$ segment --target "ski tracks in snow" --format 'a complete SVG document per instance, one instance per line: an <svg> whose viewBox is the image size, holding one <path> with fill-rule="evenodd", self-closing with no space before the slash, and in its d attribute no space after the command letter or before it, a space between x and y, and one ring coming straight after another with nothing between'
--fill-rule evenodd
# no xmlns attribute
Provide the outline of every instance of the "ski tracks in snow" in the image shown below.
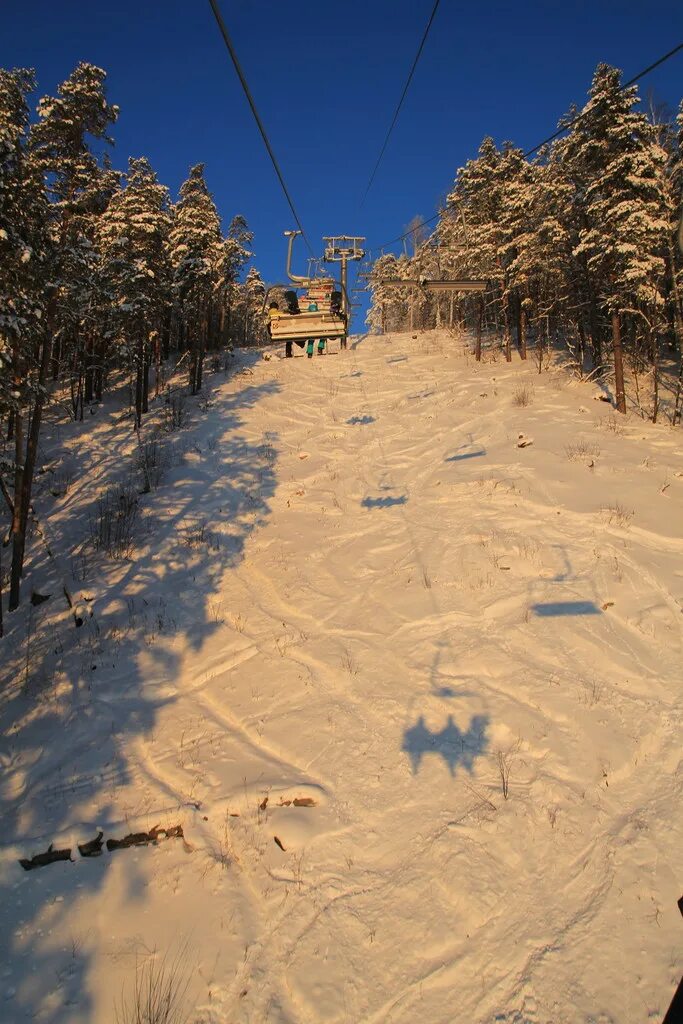
<svg viewBox="0 0 683 1024"><path fill-rule="evenodd" d="M448 336L414 340L409 336L372 338L340 357L265 361L253 367L253 384L273 385L242 414L241 444L268 449L270 512L246 541L242 555L211 581L215 621L199 644L176 643L177 669L149 685L160 701L155 723L129 749L129 789L143 789L150 806L176 807L186 823L187 855L173 880L174 922L192 935L201 969L193 982L197 1007L212 1024L385 1024L490 1024L587 1024L602 1014L625 1024L633 1006L663 1007L680 923L666 909L677 896L673 865L680 840L680 725L681 592L673 562L683 549L672 512L683 508L683 485L671 484L664 497L640 464L649 451L666 463L675 449L662 427L612 439L586 415L586 385L562 389L562 377L534 377L535 401L526 409L512 405L513 388L533 376L530 367L474 364ZM566 440L578 436L602 450L592 466L565 456ZM158 898L168 902L171 883L157 870ZM518 450L518 435L534 438L534 445ZM222 503L218 467L212 501Z"/></svg>

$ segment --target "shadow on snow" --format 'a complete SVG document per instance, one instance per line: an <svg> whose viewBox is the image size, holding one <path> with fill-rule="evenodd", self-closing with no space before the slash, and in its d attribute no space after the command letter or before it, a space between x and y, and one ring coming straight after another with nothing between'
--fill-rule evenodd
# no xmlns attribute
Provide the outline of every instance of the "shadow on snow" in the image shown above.
<svg viewBox="0 0 683 1024"><path fill-rule="evenodd" d="M443 461L450 462L457 462L479 457L485 456L487 453L485 449L472 452L466 452L448 457Z"/></svg>
<svg viewBox="0 0 683 1024"><path fill-rule="evenodd" d="M385 497L379 497L375 498L369 497L364 498L361 502L361 507L369 509L379 509L405 505L407 502L407 496L403 495L398 497L389 496Z"/></svg>
<svg viewBox="0 0 683 1024"><path fill-rule="evenodd" d="M489 715L474 715L468 728L464 733L454 721L453 716L449 714L446 725L440 730L432 732L425 724L424 717L420 716L416 724L405 730L401 749L409 755L413 774L417 774L423 757L428 754L435 754L443 758L447 765L451 776L455 776L456 768L461 766L472 775L475 758L484 754L488 747L487 729L489 722Z"/></svg>
<svg viewBox="0 0 683 1024"><path fill-rule="evenodd" d="M213 408L191 405L192 421L172 439L182 454L157 492L142 496L143 528L135 556L118 564L90 551L78 582L69 585L95 595L82 628L76 629L68 609L55 621L59 589L48 603L33 609L27 599L7 623L16 637L32 635L30 655L0 687L0 727L3 740L0 798L4 844L17 845L20 856L30 857L68 834L83 842L94 837L97 823L119 837L130 830L122 815L116 789L133 786L142 806L145 786L134 761L134 739L153 732L161 707L176 701L183 650L195 651L222 626L211 601L225 572L241 563L248 537L266 521L275 487L276 439L272 434L256 445L240 433L243 413L279 387L273 382L215 393ZM93 1021L95 1012L88 979L91 957L86 945L73 942L68 923L73 902L96 895L107 879L112 854L85 861L73 850L74 863L60 862L25 874L7 847L0 861L0 893L7 922L0 939L0 961L12 969L2 982L12 988L12 1021L17 1024L38 1018L54 1023ZM76 536L79 544L89 537L89 508L78 493L87 483L79 479L69 493L74 507L51 522L50 546L68 560ZM112 447L94 479L103 488L122 480L122 452L117 449L121 415L102 411L98 427L111 432ZM164 807L146 805L139 811L152 823L173 824L180 808L170 790ZM134 857L126 860L128 899L146 884ZM67 426L76 445L92 424ZM105 573L117 578L111 591L98 584ZM45 518L51 511L39 495L38 513ZM136 950L128 950L133 966Z"/></svg>
<svg viewBox="0 0 683 1024"><path fill-rule="evenodd" d="M542 603L538 603L531 605L531 609L535 615L541 617L595 615L603 614L601 610L593 601L580 601L563 601Z"/></svg>

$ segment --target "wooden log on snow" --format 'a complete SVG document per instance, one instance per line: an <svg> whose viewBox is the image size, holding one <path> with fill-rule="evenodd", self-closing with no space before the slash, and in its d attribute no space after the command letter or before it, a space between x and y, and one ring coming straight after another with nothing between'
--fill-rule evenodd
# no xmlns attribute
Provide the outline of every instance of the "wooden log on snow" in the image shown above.
<svg viewBox="0 0 683 1024"><path fill-rule="evenodd" d="M35 855L29 859L23 858L18 861L24 870L28 871L51 864L58 861L71 861L71 849L54 850L52 843L46 851Z"/></svg>

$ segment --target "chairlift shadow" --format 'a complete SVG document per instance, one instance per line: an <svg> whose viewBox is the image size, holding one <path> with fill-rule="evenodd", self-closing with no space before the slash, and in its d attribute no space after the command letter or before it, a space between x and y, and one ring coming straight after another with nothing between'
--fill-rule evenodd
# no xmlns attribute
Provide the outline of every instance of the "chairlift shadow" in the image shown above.
<svg viewBox="0 0 683 1024"><path fill-rule="evenodd" d="M399 497L394 497L390 496L373 498L368 496L361 501L361 507L369 509L379 509L405 505L407 502L407 496L403 495Z"/></svg>
<svg viewBox="0 0 683 1024"><path fill-rule="evenodd" d="M602 612L593 601L559 601L553 602L538 603L531 605L531 611L536 615L540 617L558 617L592 615L600 615Z"/></svg>
<svg viewBox="0 0 683 1024"><path fill-rule="evenodd" d="M448 767L451 777L455 776L457 767L462 766L469 774L473 773L475 759L483 755L488 748L487 728L490 720L488 715L474 715L467 730L461 730L449 713L446 725L440 730L433 731L425 725L424 716L420 715L416 724L405 730L401 749L409 756L413 775L417 774L424 756L428 754L436 754L443 758Z"/></svg>

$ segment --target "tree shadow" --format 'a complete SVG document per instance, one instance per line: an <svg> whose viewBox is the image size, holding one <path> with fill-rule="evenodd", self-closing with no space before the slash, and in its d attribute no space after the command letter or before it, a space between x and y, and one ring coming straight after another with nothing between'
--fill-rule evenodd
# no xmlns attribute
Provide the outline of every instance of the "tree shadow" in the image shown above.
<svg viewBox="0 0 683 1024"><path fill-rule="evenodd" d="M401 506L407 504L407 496L403 495L398 497L394 497L390 496L373 498L368 496L361 501L361 506L368 509L374 509L387 508L395 506Z"/></svg>
<svg viewBox="0 0 683 1024"><path fill-rule="evenodd" d="M169 791L163 807L151 807L144 794L146 777L134 754L135 740L153 732L161 709L177 700L185 651L197 651L223 624L212 602L224 574L241 563L248 537L267 520L276 483L277 437L272 433L256 444L241 432L244 412L279 389L275 381L229 391L222 389L195 402L189 424L169 441L176 454L158 491L140 496L143 513L134 555L115 563L90 550L79 578L68 578L69 586L84 613L80 629L62 597L60 573L34 535L30 579L48 582L53 598L36 609L27 600L9 619L7 636L0 643L0 734L3 738L0 811L4 825L0 850L0 892L6 924L0 937L0 958L6 969L3 986L10 992L12 1024L48 1018L52 1024L96 1019L88 980L93 954L68 938L69 906L102 890L111 866L110 855L81 859L73 842L93 839L97 825L119 837L132 829L121 819L121 787L140 801L130 814L167 826L179 813L178 799ZM50 524L49 547L65 568L76 543L88 537L92 502L85 501L86 480L78 480ZM104 488L126 476L129 457L116 439L121 430L119 414L110 409L108 455L88 475ZM16 860L45 850L49 844L72 846L73 863L61 862L25 873ZM143 869L131 856L126 862L128 899L144 886ZM48 522L48 495L39 496L36 505L42 523ZM75 443L77 430L93 428L89 422L68 428Z"/></svg>
<svg viewBox="0 0 683 1024"><path fill-rule="evenodd" d="M447 765L453 778L459 765L472 775L475 758L483 755L488 748L487 728L490 720L488 715L474 715L466 732L462 731L454 721L453 716L449 714L446 725L440 730L432 731L425 725L424 716L420 716L416 724L405 730L401 749L409 755L413 775L417 774L423 757L428 754L435 754L443 758Z"/></svg>

